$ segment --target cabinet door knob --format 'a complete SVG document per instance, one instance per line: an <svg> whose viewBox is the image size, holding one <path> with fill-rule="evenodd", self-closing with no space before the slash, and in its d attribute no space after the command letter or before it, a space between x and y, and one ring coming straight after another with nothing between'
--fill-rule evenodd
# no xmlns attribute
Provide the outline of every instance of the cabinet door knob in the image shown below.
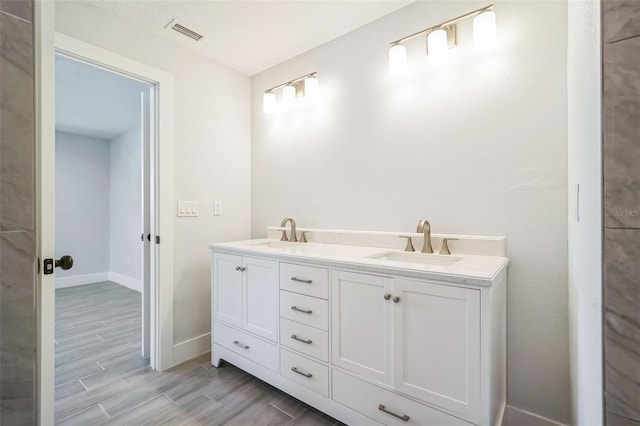
<svg viewBox="0 0 640 426"><path fill-rule="evenodd" d="M384 300L389 300L391 298L391 294L387 293L386 292L383 296Z"/></svg>
<svg viewBox="0 0 640 426"><path fill-rule="evenodd" d="M396 296L394 297L393 298L393 302L395 303L399 303L400 299L401 298Z"/></svg>
<svg viewBox="0 0 640 426"><path fill-rule="evenodd" d="M244 271L246 268L245 267L237 266L235 268L236 271Z"/></svg>

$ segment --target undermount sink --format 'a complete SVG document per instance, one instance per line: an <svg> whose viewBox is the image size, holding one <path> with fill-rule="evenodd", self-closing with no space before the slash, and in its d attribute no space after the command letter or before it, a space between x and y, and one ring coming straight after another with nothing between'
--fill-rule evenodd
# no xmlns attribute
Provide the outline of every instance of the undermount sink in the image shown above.
<svg viewBox="0 0 640 426"><path fill-rule="evenodd" d="M268 241L266 242L261 242L250 245L253 247L259 248L282 249L296 247L302 243L283 241Z"/></svg>
<svg viewBox="0 0 640 426"><path fill-rule="evenodd" d="M368 258L393 262L420 264L430 266L450 266L461 260L461 257L456 257L440 255L416 253L392 252L383 252L368 257Z"/></svg>

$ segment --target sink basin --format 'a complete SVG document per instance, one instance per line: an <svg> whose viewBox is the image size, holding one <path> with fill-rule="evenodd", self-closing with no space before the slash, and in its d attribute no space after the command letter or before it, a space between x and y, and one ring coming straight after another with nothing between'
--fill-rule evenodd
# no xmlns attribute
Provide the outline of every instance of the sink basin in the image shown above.
<svg viewBox="0 0 640 426"><path fill-rule="evenodd" d="M462 259L459 257L429 254L415 253L393 252L383 252L368 257L368 258L382 260L392 262L396 262L418 264L429 266L443 266L441 267L451 266Z"/></svg>
<svg viewBox="0 0 640 426"><path fill-rule="evenodd" d="M267 242L263 242L252 244L250 246L258 248L281 249L290 248L295 247L300 245L300 243L291 242L285 241L269 241Z"/></svg>

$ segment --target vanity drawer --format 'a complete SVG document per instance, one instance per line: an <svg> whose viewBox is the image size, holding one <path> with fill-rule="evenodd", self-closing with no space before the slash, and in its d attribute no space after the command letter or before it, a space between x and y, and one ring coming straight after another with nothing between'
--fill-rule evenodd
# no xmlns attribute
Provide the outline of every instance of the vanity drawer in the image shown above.
<svg viewBox="0 0 640 426"><path fill-rule="evenodd" d="M320 394L325 397L328 397L329 383L329 371L328 367L295 354L281 348L280 359L280 375L312 390Z"/></svg>
<svg viewBox="0 0 640 426"><path fill-rule="evenodd" d="M219 323L215 321L214 330L214 342L265 367L277 372L278 370L278 350L277 346L269 343L243 332Z"/></svg>
<svg viewBox="0 0 640 426"><path fill-rule="evenodd" d="M332 387L334 400L386 425L417 425L462 426L470 426L472 424L427 406L411 400L336 370L333 370L333 380ZM403 416L408 416L408 419L402 419Z"/></svg>
<svg viewBox="0 0 640 426"><path fill-rule="evenodd" d="M326 362L328 362L328 332L302 324L282 318L280 320L280 340L281 344Z"/></svg>
<svg viewBox="0 0 640 426"><path fill-rule="evenodd" d="M280 290L280 317L285 318L317 328L328 331L328 301L326 300L287 291Z"/></svg>
<svg viewBox="0 0 640 426"><path fill-rule="evenodd" d="M328 299L328 269L287 263L280 263L280 289L286 290L298 293L325 299Z"/></svg>

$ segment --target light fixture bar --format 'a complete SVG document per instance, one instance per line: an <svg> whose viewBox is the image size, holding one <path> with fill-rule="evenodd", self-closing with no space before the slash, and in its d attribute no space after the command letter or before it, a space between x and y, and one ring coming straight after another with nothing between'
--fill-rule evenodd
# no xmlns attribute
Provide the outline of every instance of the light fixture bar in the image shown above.
<svg viewBox="0 0 640 426"><path fill-rule="evenodd" d="M306 74L302 76L289 81L270 88L267 90L264 91L266 92L271 92L289 85L293 85L309 77L315 77L317 76L317 72L311 72L313 73Z"/></svg>
<svg viewBox="0 0 640 426"><path fill-rule="evenodd" d="M435 30L443 28L462 20L467 18L493 9L494 3L484 7L467 13L439 24L417 32L404 37L394 41L390 43L391 46L399 44L419 36L427 34Z"/></svg>

